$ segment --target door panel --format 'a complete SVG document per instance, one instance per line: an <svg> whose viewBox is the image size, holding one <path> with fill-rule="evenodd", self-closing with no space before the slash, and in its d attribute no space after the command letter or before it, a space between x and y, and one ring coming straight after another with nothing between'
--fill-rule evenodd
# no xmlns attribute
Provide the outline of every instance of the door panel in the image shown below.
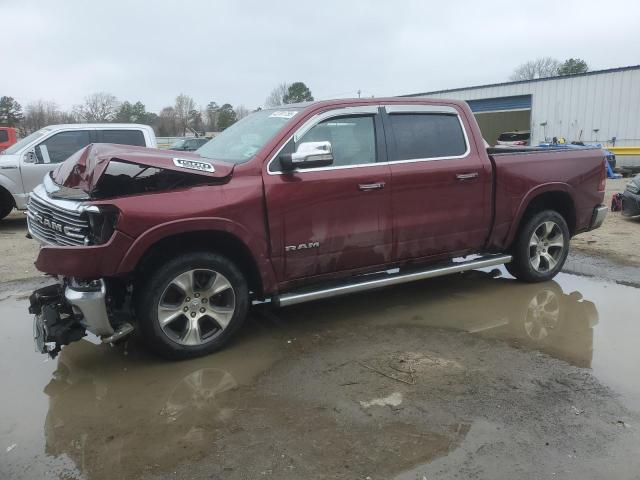
<svg viewBox="0 0 640 480"><path fill-rule="evenodd" d="M396 258L400 260L468 251L479 251L483 246L490 230L491 188L491 167L467 139L458 115L449 112L437 118L438 114L430 111L427 118L418 112L403 112L398 109L385 118L385 127L392 132L391 153L392 198L395 239L397 245Z"/></svg>
<svg viewBox="0 0 640 480"><path fill-rule="evenodd" d="M273 263L280 282L301 278L388 263L392 260L392 224L390 190L390 170L388 164L379 162L386 159L380 122L376 115L331 118L310 129L296 144L308 141L332 141L334 165L329 167L295 171L291 173L265 173L264 178ZM296 147L292 139L284 151L293 151Z"/></svg>

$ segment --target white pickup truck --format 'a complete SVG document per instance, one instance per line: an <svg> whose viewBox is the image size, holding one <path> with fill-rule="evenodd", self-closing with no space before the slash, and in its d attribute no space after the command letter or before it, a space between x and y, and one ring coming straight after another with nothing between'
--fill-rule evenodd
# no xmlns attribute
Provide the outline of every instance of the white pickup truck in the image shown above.
<svg viewBox="0 0 640 480"><path fill-rule="evenodd" d="M9 214L13 208L24 210L30 193L57 164L65 160L74 153L92 143L108 143L150 147L157 148L156 138L153 130L150 126L137 124L111 124L72 124L47 126L25 137L0 154L0 220Z"/></svg>

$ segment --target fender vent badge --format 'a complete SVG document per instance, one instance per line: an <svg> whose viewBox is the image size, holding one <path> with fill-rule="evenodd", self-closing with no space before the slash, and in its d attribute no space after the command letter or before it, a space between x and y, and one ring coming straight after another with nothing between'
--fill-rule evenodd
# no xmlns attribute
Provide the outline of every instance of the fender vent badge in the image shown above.
<svg viewBox="0 0 640 480"><path fill-rule="evenodd" d="M211 163L196 160L174 157L173 160L174 165L182 168L200 171L214 173L215 169Z"/></svg>

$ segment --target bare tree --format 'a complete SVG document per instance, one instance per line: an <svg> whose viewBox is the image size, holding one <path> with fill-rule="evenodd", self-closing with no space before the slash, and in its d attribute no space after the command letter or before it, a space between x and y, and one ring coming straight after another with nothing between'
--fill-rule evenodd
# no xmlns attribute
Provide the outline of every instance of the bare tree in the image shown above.
<svg viewBox="0 0 640 480"><path fill-rule="evenodd" d="M182 132L183 137L186 133L187 129L189 125L190 115L191 112L196 109L195 103L193 99L189 96L181 93L176 98L174 110Z"/></svg>
<svg viewBox="0 0 640 480"><path fill-rule="evenodd" d="M116 97L111 94L104 92L98 92L85 97L83 104L75 107L75 111L80 118L87 122L107 122L113 119L119 106L119 103Z"/></svg>
<svg viewBox="0 0 640 480"><path fill-rule="evenodd" d="M289 89L289 85L287 83L283 82L273 89L265 100L265 107L276 107L284 104L284 98L288 93Z"/></svg>
<svg viewBox="0 0 640 480"><path fill-rule="evenodd" d="M179 129L177 115L174 107L169 106L163 108L159 114L156 120L156 124L157 134L160 136L173 136L177 135Z"/></svg>
<svg viewBox="0 0 640 480"><path fill-rule="evenodd" d="M29 132L34 132L46 126L54 124L61 123L62 113L54 101L49 101L37 100L26 105L23 123L24 128Z"/></svg>
<svg viewBox="0 0 640 480"><path fill-rule="evenodd" d="M243 105L239 105L234 108L234 110L236 114L236 119L239 120L249 115L250 111Z"/></svg>
<svg viewBox="0 0 640 480"><path fill-rule="evenodd" d="M530 80L538 78L544 78L558 75L558 71L561 65L559 61L550 57L542 57L535 60L529 61L516 68L510 77L510 80L514 81L525 80Z"/></svg>

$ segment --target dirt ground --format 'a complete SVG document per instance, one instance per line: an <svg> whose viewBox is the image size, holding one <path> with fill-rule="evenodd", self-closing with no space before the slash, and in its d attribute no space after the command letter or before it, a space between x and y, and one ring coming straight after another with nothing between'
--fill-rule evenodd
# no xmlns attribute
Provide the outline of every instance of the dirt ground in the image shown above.
<svg viewBox="0 0 640 480"><path fill-rule="evenodd" d="M640 266L640 217L630 218L624 217L618 212L609 212L601 228L579 235L572 240L572 247L586 253L597 256L606 257L624 265ZM605 199L605 205L609 206L613 194L622 192L630 179L611 179L607 180Z"/></svg>
<svg viewBox="0 0 640 480"><path fill-rule="evenodd" d="M629 219L624 217L619 213L609 212L603 225L600 229L577 236L572 241L572 247L588 254L608 258L624 265L640 266L640 218ZM33 265L39 248L37 242L26 238L27 231L25 214L14 210L6 219L0 221L0 250L2 257L0 264L0 282L33 278L41 275ZM605 200L605 204L609 205L612 194L623 191L628 179L608 180Z"/></svg>
<svg viewBox="0 0 640 480"><path fill-rule="evenodd" d="M26 297L37 282L14 282L0 299L0 479L51 479L307 479L412 480L437 479L640 479L640 351L637 347L640 329L636 316L638 289L606 280L566 274L543 284L522 284L492 273L478 271L278 310L255 309L235 340L224 350L208 357L179 362L165 362L147 352L134 340L116 347L80 341L66 347L54 361L33 351L31 319L26 312Z"/></svg>
<svg viewBox="0 0 640 480"><path fill-rule="evenodd" d="M2 258L0 260L0 282L37 277L41 275L35 268L33 264L38 253L39 247L36 241L25 238L27 231L25 214L21 212L14 210L9 216L0 221L0 254Z"/></svg>

